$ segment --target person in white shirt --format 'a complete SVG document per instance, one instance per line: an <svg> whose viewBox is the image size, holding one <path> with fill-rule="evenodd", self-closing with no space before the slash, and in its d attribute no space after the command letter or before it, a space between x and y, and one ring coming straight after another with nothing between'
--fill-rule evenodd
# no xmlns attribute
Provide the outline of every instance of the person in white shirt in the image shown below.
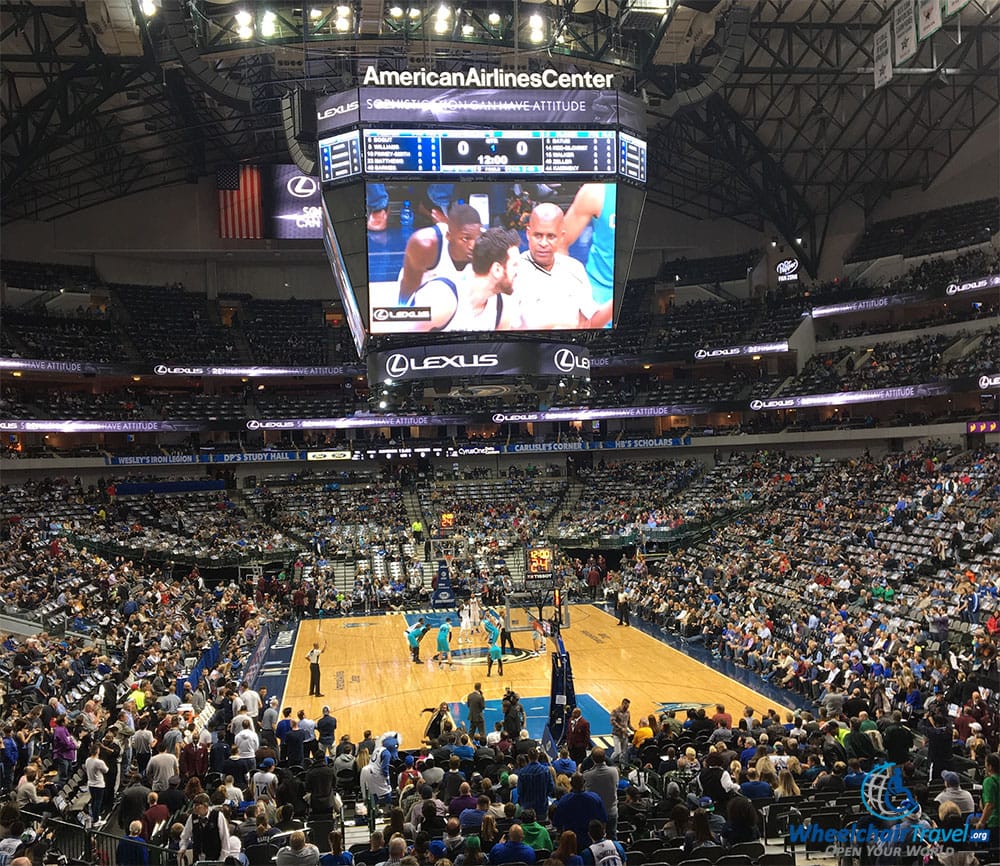
<svg viewBox="0 0 1000 866"><path fill-rule="evenodd" d="M592 287L583 264L577 260L559 251L564 242L564 213L557 204L544 202L535 207L529 219L526 233L529 249L522 254L522 264L514 284L514 295L520 306L523 319L523 328L527 330L581 329L602 328L611 318L611 304L599 305L594 301Z"/></svg>
<svg viewBox="0 0 1000 866"><path fill-rule="evenodd" d="M247 685L247 686L240 695L243 705L245 713L255 720L259 717L262 704L262 701L259 693Z"/></svg>
<svg viewBox="0 0 1000 866"><path fill-rule="evenodd" d="M242 781L245 785L247 776L254 770L256 752L259 747L259 738L253 730L250 720L245 719L241 731L234 737L234 744L237 748L238 758L244 769L245 775Z"/></svg>
<svg viewBox="0 0 1000 866"><path fill-rule="evenodd" d="M99 744L95 744L91 749L91 753L85 763L88 790L90 795L89 813L92 821L96 822L100 818L106 786L105 776L109 771L108 765L99 757L100 749Z"/></svg>

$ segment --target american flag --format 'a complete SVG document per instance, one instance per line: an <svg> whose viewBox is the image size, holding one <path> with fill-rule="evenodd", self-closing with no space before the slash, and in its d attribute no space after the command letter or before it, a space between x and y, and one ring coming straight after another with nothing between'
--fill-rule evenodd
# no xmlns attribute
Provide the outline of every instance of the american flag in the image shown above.
<svg viewBox="0 0 1000 866"><path fill-rule="evenodd" d="M228 166L218 169L216 177L219 217L219 237L226 239L263 239L263 217L260 169L250 166Z"/></svg>

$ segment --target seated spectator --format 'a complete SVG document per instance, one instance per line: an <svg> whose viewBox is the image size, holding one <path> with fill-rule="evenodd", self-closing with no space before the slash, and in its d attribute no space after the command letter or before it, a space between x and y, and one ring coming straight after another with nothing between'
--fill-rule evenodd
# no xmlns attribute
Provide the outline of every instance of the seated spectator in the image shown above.
<svg viewBox="0 0 1000 866"><path fill-rule="evenodd" d="M541 851L552 852L552 842L547 829L537 821L536 812L532 809L526 809L521 812L520 821L524 842L537 852Z"/></svg>
<svg viewBox="0 0 1000 866"><path fill-rule="evenodd" d="M489 863L493 866L499 866L499 864L521 862L533 865L536 861L535 851L524 842L524 835L520 824L513 824L504 838L491 849L489 856Z"/></svg>
<svg viewBox="0 0 1000 866"><path fill-rule="evenodd" d="M352 866L354 859L350 852L344 851L343 844L343 836L341 831L337 830L332 830L328 835L329 852L322 855L319 860L320 866Z"/></svg>
<svg viewBox="0 0 1000 866"><path fill-rule="evenodd" d="M296 830L289 837L288 844L277 852L275 862L276 866L318 866L320 858L319 848L311 843L307 843L305 833L300 830Z"/></svg>

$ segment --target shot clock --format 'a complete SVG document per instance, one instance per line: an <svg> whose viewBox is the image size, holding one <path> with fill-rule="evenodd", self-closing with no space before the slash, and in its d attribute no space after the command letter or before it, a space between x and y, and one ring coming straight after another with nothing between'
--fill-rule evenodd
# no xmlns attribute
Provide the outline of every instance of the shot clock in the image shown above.
<svg viewBox="0 0 1000 866"><path fill-rule="evenodd" d="M526 575L528 579L537 578L551 577L553 570L553 552L551 548L547 547L530 547L526 549Z"/></svg>

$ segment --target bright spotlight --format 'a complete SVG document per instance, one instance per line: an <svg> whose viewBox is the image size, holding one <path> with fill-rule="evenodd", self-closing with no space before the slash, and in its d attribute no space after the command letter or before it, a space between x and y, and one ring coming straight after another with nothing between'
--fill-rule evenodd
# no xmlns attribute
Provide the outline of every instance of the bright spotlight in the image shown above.
<svg viewBox="0 0 1000 866"><path fill-rule="evenodd" d="M500 15L496 12L491 12L488 17L488 21L491 25L495 26L499 24L501 20Z"/></svg>
<svg viewBox="0 0 1000 866"><path fill-rule="evenodd" d="M240 26L237 31L237 34L241 40L248 40L252 38L253 34L253 28L249 26Z"/></svg>
<svg viewBox="0 0 1000 866"><path fill-rule="evenodd" d="M142 12L145 17L149 18L155 15L157 11L157 8L153 0L143 0L142 7Z"/></svg>
<svg viewBox="0 0 1000 866"><path fill-rule="evenodd" d="M437 17L440 19L444 19L449 17L451 13L450 9L443 5L438 8L437 13Z"/></svg>
<svg viewBox="0 0 1000 866"><path fill-rule="evenodd" d="M447 32L449 28L447 21L442 19L438 19L435 24L434 29L437 34L443 34Z"/></svg>
<svg viewBox="0 0 1000 866"><path fill-rule="evenodd" d="M245 10L240 10L235 15L235 19L240 28L245 28L249 27L252 21L252 14Z"/></svg>
<svg viewBox="0 0 1000 866"><path fill-rule="evenodd" d="M538 43L544 41L545 37L543 31L538 29L532 29L529 33L529 38L531 42Z"/></svg>
<svg viewBox="0 0 1000 866"><path fill-rule="evenodd" d="M317 20L322 17L323 13L322 9L312 8L310 11L310 18L313 20Z"/></svg>
<svg viewBox="0 0 1000 866"><path fill-rule="evenodd" d="M389 13L392 18L398 18L403 17L404 11L401 7L397 6L390 7Z"/></svg>
<svg viewBox="0 0 1000 866"><path fill-rule="evenodd" d="M260 25L260 32L262 37L269 38L274 36L276 31L276 26L274 18L265 18Z"/></svg>
<svg viewBox="0 0 1000 866"><path fill-rule="evenodd" d="M536 13L531 15L529 19L529 27L534 30L538 30L542 28L544 23L542 16Z"/></svg>
<svg viewBox="0 0 1000 866"><path fill-rule="evenodd" d="M350 26L350 22L345 18L338 18L335 23L335 27L338 32L345 32L349 30Z"/></svg>
<svg viewBox="0 0 1000 866"><path fill-rule="evenodd" d="M419 8L414 7L409 9L409 17L412 19L416 19L420 17L421 13Z"/></svg>
<svg viewBox="0 0 1000 866"><path fill-rule="evenodd" d="M468 37L473 35L474 31L473 25L469 24L464 24L462 27L462 35Z"/></svg>
<svg viewBox="0 0 1000 866"><path fill-rule="evenodd" d="M338 5L336 10L338 17L348 17L351 11L350 7L343 5Z"/></svg>

